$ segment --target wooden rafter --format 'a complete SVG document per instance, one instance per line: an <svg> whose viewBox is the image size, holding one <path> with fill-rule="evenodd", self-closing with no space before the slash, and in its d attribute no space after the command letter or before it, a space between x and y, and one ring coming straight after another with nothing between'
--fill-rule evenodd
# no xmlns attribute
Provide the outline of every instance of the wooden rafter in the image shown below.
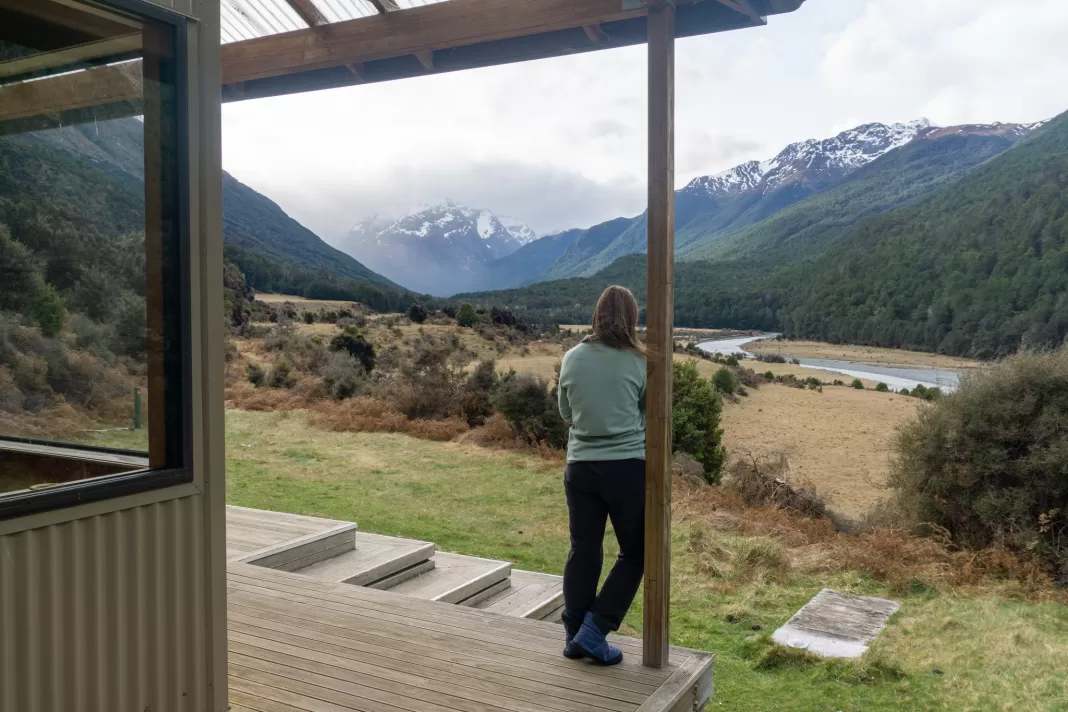
<svg viewBox="0 0 1068 712"><path fill-rule="evenodd" d="M603 42L606 40L606 36L599 23L595 23L582 26L585 33L592 43L598 44Z"/></svg>
<svg viewBox="0 0 1068 712"><path fill-rule="evenodd" d="M513 0L450 0L444 2L331 24L329 34L315 29L301 30L228 44L221 48L224 83L253 80L394 57L531 35L644 16L649 11L646 7L624 10L620 0L530 0L520 3Z"/></svg>
<svg viewBox="0 0 1068 712"><path fill-rule="evenodd" d="M749 0L717 0L722 4L737 12L757 21L762 24L764 20L752 6Z"/></svg>
<svg viewBox="0 0 1068 712"><path fill-rule="evenodd" d="M287 3L301 19L306 24L310 27L316 27L328 24L327 18L323 15L311 0L286 0Z"/></svg>
<svg viewBox="0 0 1068 712"><path fill-rule="evenodd" d="M400 9L395 0L369 0L380 14L384 14L396 11Z"/></svg>
<svg viewBox="0 0 1068 712"><path fill-rule="evenodd" d="M434 70L434 58L432 50L421 50L414 53L416 57L426 70Z"/></svg>

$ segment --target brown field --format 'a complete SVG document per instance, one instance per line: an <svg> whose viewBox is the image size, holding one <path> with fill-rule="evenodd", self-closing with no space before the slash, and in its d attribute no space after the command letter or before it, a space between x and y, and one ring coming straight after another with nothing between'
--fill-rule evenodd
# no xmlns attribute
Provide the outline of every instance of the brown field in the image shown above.
<svg viewBox="0 0 1068 712"><path fill-rule="evenodd" d="M725 403L722 423L725 433L725 444L732 456L785 453L794 477L811 483L819 493L827 498L832 508L852 516L861 515L886 496L884 487L889 470L891 440L897 427L912 417L924 404L917 399L898 395L856 390L848 387L827 387L821 392L776 385L767 385L749 391L750 395L736 404Z"/></svg>
<svg viewBox="0 0 1068 712"><path fill-rule="evenodd" d="M333 300L311 300L303 297L291 295L258 292L255 296L255 300L270 304L280 304L288 302L293 304L300 311L311 309L317 311L321 308L328 309L350 308L358 313L362 311L362 306L357 302Z"/></svg>
<svg viewBox="0 0 1068 712"><path fill-rule="evenodd" d="M953 369L980 367L980 363L973 360L937 354L894 349L847 345L840 345L809 341L782 341L770 339L748 343L744 348L752 353L773 354L803 358L814 358L846 360L890 365Z"/></svg>

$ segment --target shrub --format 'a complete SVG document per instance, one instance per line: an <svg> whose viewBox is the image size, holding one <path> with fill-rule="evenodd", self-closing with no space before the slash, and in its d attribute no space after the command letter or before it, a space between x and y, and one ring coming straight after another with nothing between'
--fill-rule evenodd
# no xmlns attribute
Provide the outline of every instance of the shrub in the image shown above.
<svg viewBox="0 0 1068 712"><path fill-rule="evenodd" d="M700 376L695 361L684 362L676 361L673 365L673 452L682 452L692 455L703 467L706 481L711 484L719 483L726 454L722 444L723 431L719 427L723 401L712 382Z"/></svg>
<svg viewBox="0 0 1068 712"><path fill-rule="evenodd" d="M884 393L890 390L887 384L880 382L875 386L875 391Z"/></svg>
<svg viewBox="0 0 1068 712"><path fill-rule="evenodd" d="M265 385L271 388L288 388L295 384L296 380L292 373L293 369L292 361L288 357L283 355L277 358L266 375L264 381Z"/></svg>
<svg viewBox="0 0 1068 712"><path fill-rule="evenodd" d="M316 320L316 316L314 312L310 311L305 311L303 314L303 319L306 324L314 324Z"/></svg>
<svg viewBox="0 0 1068 712"><path fill-rule="evenodd" d="M457 324L463 327L473 327L478 321L478 315L474 307L470 303L466 303L461 306L456 315Z"/></svg>
<svg viewBox="0 0 1068 712"><path fill-rule="evenodd" d="M460 409L469 426L476 427L483 425L494 412L493 400L498 386L499 379L494 360L482 360L469 375L462 391Z"/></svg>
<svg viewBox="0 0 1068 712"><path fill-rule="evenodd" d="M814 377L807 377L804 382L807 387L814 390L822 386L822 382L818 378Z"/></svg>
<svg viewBox="0 0 1068 712"><path fill-rule="evenodd" d="M1019 354L981 372L964 375L959 390L938 399L898 432L890 484L898 493L902 510L915 513L916 520L946 528L958 545L973 548L998 546L1041 556L1061 585L1068 584L1068 451L1068 349L1049 354Z"/></svg>
<svg viewBox="0 0 1068 712"><path fill-rule="evenodd" d="M725 358L724 363L728 366L732 367L736 367L740 364L737 356L733 355L729 355Z"/></svg>
<svg viewBox="0 0 1068 712"><path fill-rule="evenodd" d="M864 390L865 388L864 383L858 378L856 378L852 381L851 386L852 388L860 390Z"/></svg>
<svg viewBox="0 0 1068 712"><path fill-rule="evenodd" d="M902 395L909 396L911 396L911 391L907 388L903 388L898 392Z"/></svg>
<svg viewBox="0 0 1068 712"><path fill-rule="evenodd" d="M320 375L328 394L334 399L341 400L353 397L361 393L366 380L366 372L360 363L354 358L343 352L334 352L325 365L320 370Z"/></svg>
<svg viewBox="0 0 1068 712"><path fill-rule="evenodd" d="M413 303L408 310L408 317L411 322L421 324L425 322L428 317L428 313L425 307L417 303Z"/></svg>
<svg viewBox="0 0 1068 712"><path fill-rule="evenodd" d="M246 372L248 381L255 387L261 387L265 383L266 374L263 368L257 364L253 363L248 365Z"/></svg>
<svg viewBox="0 0 1068 712"><path fill-rule="evenodd" d="M764 373L764 377L768 380L775 380L775 374L770 370L769 370Z"/></svg>
<svg viewBox="0 0 1068 712"><path fill-rule="evenodd" d="M551 393L547 382L528 374L517 374L511 371L500 382L495 400L496 410L509 421L520 435L524 436L533 443L547 443L551 448L562 449L567 445L568 428L558 413L557 404Z"/></svg>
<svg viewBox="0 0 1068 712"><path fill-rule="evenodd" d="M712 383L716 389L722 393L729 394L734 392L735 388L735 378L727 367L722 367L716 371L712 378Z"/></svg>
<svg viewBox="0 0 1068 712"><path fill-rule="evenodd" d="M810 487L802 485L793 485L790 481L788 460L783 453L772 455L758 455L748 454L732 464L727 482L728 487L739 495L744 504L751 507L772 506L807 517L821 518L827 515L827 507L825 501Z"/></svg>
<svg viewBox="0 0 1068 712"><path fill-rule="evenodd" d="M347 353L351 357L357 360L363 367L365 371L369 373L375 369L376 358L374 348L355 327L345 327L341 334L336 335L330 342L330 350Z"/></svg>

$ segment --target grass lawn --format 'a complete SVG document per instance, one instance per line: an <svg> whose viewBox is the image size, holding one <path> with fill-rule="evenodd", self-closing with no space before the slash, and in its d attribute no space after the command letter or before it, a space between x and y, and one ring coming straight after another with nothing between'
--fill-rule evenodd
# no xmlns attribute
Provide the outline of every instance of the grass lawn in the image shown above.
<svg viewBox="0 0 1068 712"><path fill-rule="evenodd" d="M957 712L999 710L1068 712L1068 685L1064 671L1068 657L1068 607L1054 602L1034 604L987 595L942 594L918 583L908 595L896 595L904 607L860 663L819 661L768 644L767 636L823 587L890 597L885 585L853 572L816 576L792 568L787 554L773 539L712 531L682 518L673 529L672 642L717 653L714 698L709 708L745 712L889 712L947 710ZM401 435L334 433L310 428L303 413L257 413L230 411L228 415L228 501L233 504L355 521L366 531L431 540L444 550L507 560L522 568L561 574L568 544L561 464L519 454L489 451L461 444L420 441ZM641 594L623 632L641 635ZM605 556L615 555L611 541Z"/></svg>

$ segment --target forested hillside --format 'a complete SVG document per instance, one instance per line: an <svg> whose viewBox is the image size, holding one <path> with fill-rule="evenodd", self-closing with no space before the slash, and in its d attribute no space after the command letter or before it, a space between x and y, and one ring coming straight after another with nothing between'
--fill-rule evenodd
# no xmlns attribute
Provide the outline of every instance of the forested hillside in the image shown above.
<svg viewBox="0 0 1068 712"><path fill-rule="evenodd" d="M796 300L782 322L788 332L813 338L885 344L988 357L1014 352L1021 345L1050 346L1062 344L1068 331L1068 115L1063 115L1021 145L916 207L863 221L806 281L805 297Z"/></svg>
<svg viewBox="0 0 1068 712"><path fill-rule="evenodd" d="M910 348L989 358L1017 350L1022 345L1051 346L1063 343L1068 330L1068 114L1054 120L1022 142L954 181L932 177L940 188L894 211L855 220L839 200L899 200L909 197L873 170L867 192L844 191L811 198L795 207L781 224L770 220L750 237L764 239L758 249L739 250L737 258L679 262L676 266L676 321L678 325L778 330L795 337ZM621 259L593 277L563 280L517 289L468 296L479 304L505 304L531 320L586 323L599 292L609 283L622 283L645 297L645 259L636 255ZM931 176L951 176L997 148L994 143L972 142L959 162L921 153L938 146L923 146L909 159L922 177L925 167L939 167Z"/></svg>

